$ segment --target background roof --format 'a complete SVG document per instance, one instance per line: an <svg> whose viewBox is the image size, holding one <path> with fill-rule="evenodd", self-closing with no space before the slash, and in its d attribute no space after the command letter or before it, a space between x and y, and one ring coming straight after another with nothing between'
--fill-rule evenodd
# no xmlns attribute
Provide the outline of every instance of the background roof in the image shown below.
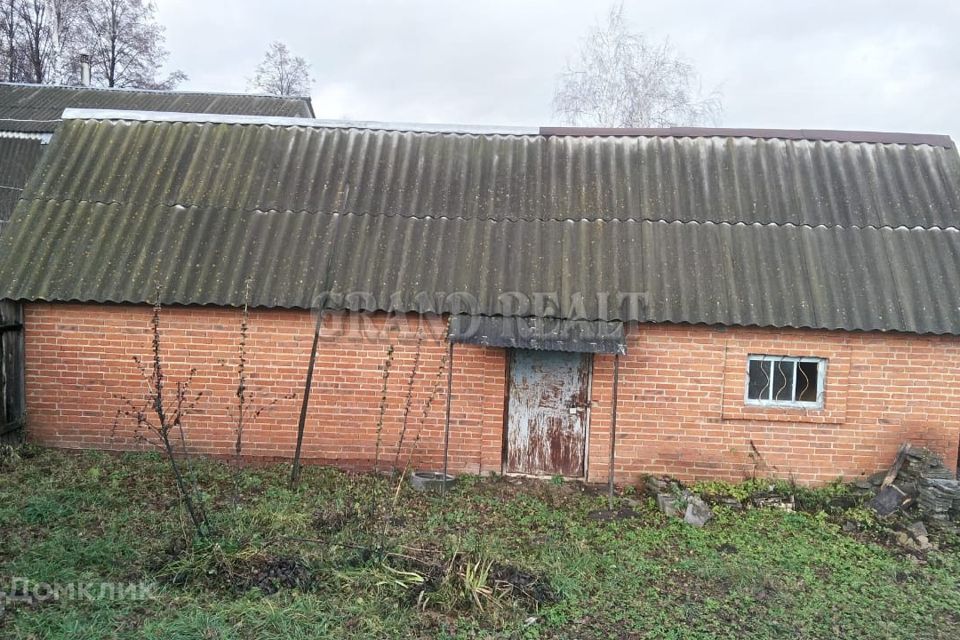
<svg viewBox="0 0 960 640"><path fill-rule="evenodd" d="M960 334L960 191L960 161L954 148L926 145L742 138L654 136L620 137L464 135L324 127L84 119L63 122L0 244L0 295L16 299L139 302L152 301L159 283L166 303L240 305L248 278L252 305L309 308L319 291L367 292L334 305L358 308L617 320L904 331ZM546 303L525 308L511 292ZM449 295L465 291L471 306Z"/></svg>
<svg viewBox="0 0 960 640"><path fill-rule="evenodd" d="M0 131L47 133L53 132L64 110L70 108L145 110L167 112L230 114L244 114L266 116L312 117L313 111L309 97L283 97L243 94L233 94L98 88L88 87L0 83Z"/></svg>
<svg viewBox="0 0 960 640"><path fill-rule="evenodd" d="M45 145L39 137L8 137L0 133L0 234L11 214L33 169L41 158Z"/></svg>

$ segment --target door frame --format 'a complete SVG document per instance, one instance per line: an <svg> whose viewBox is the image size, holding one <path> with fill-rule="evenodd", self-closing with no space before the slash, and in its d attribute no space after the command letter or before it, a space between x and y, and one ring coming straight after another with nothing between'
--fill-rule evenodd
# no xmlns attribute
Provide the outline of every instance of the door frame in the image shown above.
<svg viewBox="0 0 960 640"><path fill-rule="evenodd" d="M501 435L501 475L513 477L550 478L555 476L539 474L531 474L507 471L507 465L509 434L509 410L511 374L514 356L518 348L506 348L504 387L503 420ZM584 435L583 470L581 476L562 476L568 480L588 482L589 474L591 427L592 419L595 354L587 352L569 352L588 357L587 396L587 404L584 416Z"/></svg>

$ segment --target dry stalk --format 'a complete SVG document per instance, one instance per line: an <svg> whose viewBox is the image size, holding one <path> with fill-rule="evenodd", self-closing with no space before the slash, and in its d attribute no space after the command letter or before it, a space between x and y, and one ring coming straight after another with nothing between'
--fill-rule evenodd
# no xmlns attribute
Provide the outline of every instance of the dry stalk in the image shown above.
<svg viewBox="0 0 960 640"><path fill-rule="evenodd" d="M376 438L374 468L375 473L379 473L380 452L381 452L383 430L388 398L387 392L389 380L395 348L392 344L388 346L382 369L382 382L378 418L376 426Z"/></svg>
<svg viewBox="0 0 960 640"><path fill-rule="evenodd" d="M413 458L419 446L421 440L423 428L429 413L431 407L439 392L447 364L447 356L443 355L440 360L430 393L423 403L417 427L416 434L413 444L410 449L405 466L400 476L394 495L394 505L399 499L403 481L409 470L412 464Z"/></svg>
<svg viewBox="0 0 960 640"><path fill-rule="evenodd" d="M397 445L393 466L395 470L399 468L399 462L409 423L409 418L413 402L413 396L415 381L417 375L419 371L422 355L422 345L424 337L422 327L418 327L417 339L415 349L414 360L407 383L406 393L403 411L401 430Z"/></svg>

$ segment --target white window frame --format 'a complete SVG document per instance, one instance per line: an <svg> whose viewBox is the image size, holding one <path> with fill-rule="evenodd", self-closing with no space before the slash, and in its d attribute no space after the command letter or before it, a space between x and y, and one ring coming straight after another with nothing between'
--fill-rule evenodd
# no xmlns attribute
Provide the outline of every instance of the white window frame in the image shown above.
<svg viewBox="0 0 960 640"><path fill-rule="evenodd" d="M824 402L824 386L827 368L827 360L823 358L810 357L775 356L756 354L749 354L746 361L745 374L744 401L747 405L784 408L793 408L816 409L823 408ZM796 398L797 373L796 368L798 363L817 363L817 390L816 401L773 400L773 384L771 383L767 398L753 399L749 397L750 377L750 364L755 361L766 362L788 362L793 364L793 392L790 396Z"/></svg>

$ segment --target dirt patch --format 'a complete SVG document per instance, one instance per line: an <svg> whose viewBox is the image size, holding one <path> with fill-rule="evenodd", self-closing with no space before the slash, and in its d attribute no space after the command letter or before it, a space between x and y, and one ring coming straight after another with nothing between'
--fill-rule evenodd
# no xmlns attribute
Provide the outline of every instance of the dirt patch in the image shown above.
<svg viewBox="0 0 960 640"><path fill-rule="evenodd" d="M287 553L270 553L265 549L246 547L226 553L218 544L192 550L175 540L158 554L151 571L159 580L175 586L194 585L213 591L231 593L242 593L256 588L269 595L284 589L296 589L306 590L312 587L315 581L312 571L301 556Z"/></svg>
<svg viewBox="0 0 960 640"><path fill-rule="evenodd" d="M498 599L501 604L510 604L534 613L541 606L557 602L558 596L546 577L525 569L509 564L478 560L467 554L456 552L451 555L433 547L422 549L415 555L404 554L391 556L389 566L395 570L419 576L419 580L409 586L404 598L407 604L417 606L423 609L435 609L444 613L472 608L476 602L471 602L471 592L482 592L484 606ZM478 566L485 566L485 580L481 583L467 581L466 576L471 566L475 572Z"/></svg>
<svg viewBox="0 0 960 640"><path fill-rule="evenodd" d="M308 590L312 583L312 577L308 568L299 558L291 557L270 557L256 565L243 586L248 589L253 588L259 588L264 594L271 595L283 589L295 589Z"/></svg>
<svg viewBox="0 0 960 640"><path fill-rule="evenodd" d="M544 577L520 569L512 565L500 564L494 564L490 573L490 580L502 590L507 590L516 598L538 607L542 605L551 604L558 601L558 597L555 591Z"/></svg>

